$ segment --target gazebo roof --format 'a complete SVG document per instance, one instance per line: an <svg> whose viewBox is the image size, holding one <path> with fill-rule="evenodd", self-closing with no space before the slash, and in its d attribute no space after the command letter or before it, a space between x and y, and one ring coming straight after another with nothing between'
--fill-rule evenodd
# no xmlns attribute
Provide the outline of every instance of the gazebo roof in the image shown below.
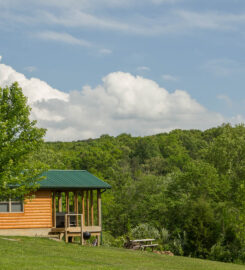
<svg viewBox="0 0 245 270"><path fill-rule="evenodd" d="M112 187L111 186L85 170L49 170L41 174L47 178L45 179L40 181L40 189L109 189Z"/></svg>

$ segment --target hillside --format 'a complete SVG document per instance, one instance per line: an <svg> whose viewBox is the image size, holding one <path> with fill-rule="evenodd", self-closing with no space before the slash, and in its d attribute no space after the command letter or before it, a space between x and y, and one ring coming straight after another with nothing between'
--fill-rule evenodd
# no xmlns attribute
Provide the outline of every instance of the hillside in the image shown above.
<svg viewBox="0 0 245 270"><path fill-rule="evenodd" d="M110 235L110 246L121 247L123 240L127 235L137 238L154 237L164 250L171 250L174 254L229 262L245 263L245 234L244 230L245 218L245 205L244 201L245 191L245 127L241 125L233 127L229 124L203 131L197 130L174 130L170 132L146 137L133 137L128 134L122 134L116 137L103 134L100 138L74 142L61 142L45 143L42 149L31 157L31 161L43 162L51 169L87 170L110 184L112 189L104 193L102 201L103 227Z"/></svg>
<svg viewBox="0 0 245 270"><path fill-rule="evenodd" d="M210 261L206 260L195 259L176 256L172 257L146 252L134 251L116 248L96 247L88 247L75 244L66 244L63 242L58 242L48 239L20 237L10 238L0 237L0 270L14 270L18 269L25 270L49 270L53 269L66 270L70 269L74 270L79 269L123 269L127 270L134 269L139 269L143 270L148 269L155 270L159 269L166 270L244 270L245 266ZM13 239L11 241L6 239Z"/></svg>

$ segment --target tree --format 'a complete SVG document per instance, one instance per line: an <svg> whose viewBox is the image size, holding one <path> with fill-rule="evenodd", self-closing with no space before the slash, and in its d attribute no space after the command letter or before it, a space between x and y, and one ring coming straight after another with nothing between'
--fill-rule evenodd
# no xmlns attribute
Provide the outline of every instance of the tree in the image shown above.
<svg viewBox="0 0 245 270"><path fill-rule="evenodd" d="M22 90L18 85L18 83L13 83L10 87L0 88L0 193L1 199L7 199L11 197L22 197L26 194L28 194L37 187L36 183L43 168L43 165L37 161L33 162L30 156L37 151L43 142L43 137L46 131L44 129L36 127L36 121L30 121L30 108L27 104L27 99L22 92Z"/></svg>

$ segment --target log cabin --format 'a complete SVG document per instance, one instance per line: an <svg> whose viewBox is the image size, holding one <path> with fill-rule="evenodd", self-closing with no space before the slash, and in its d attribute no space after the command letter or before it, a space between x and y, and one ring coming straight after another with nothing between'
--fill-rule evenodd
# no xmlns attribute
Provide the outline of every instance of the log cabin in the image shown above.
<svg viewBox="0 0 245 270"><path fill-rule="evenodd" d="M89 233L97 239L96 243L99 245L102 229L101 200L101 194L106 190L111 188L111 186L85 170L50 170L41 174L46 178L41 181L38 189L31 197L29 196L23 200L18 200L0 201L0 235L15 235L38 236L58 235L61 239L64 235L66 242L77 235L81 238L81 244L84 244L84 232Z"/></svg>

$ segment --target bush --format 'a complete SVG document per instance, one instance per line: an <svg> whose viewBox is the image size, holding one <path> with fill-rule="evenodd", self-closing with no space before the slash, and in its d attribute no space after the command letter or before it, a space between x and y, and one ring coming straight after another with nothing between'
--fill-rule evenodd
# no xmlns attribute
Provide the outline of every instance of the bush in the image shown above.
<svg viewBox="0 0 245 270"><path fill-rule="evenodd" d="M103 237L102 240L102 244L103 246L112 247L123 247L125 240L126 239L122 236L115 238L109 233L111 232L105 232L104 230L102 237Z"/></svg>
<svg viewBox="0 0 245 270"><path fill-rule="evenodd" d="M182 255L184 255L183 246L182 248L182 243L181 239L176 238L174 239L169 243L170 251L174 253L176 255L184 256Z"/></svg>
<svg viewBox="0 0 245 270"><path fill-rule="evenodd" d="M109 232L103 231L102 236L102 244L103 246L107 246L108 247L113 246L113 243L115 239Z"/></svg>
<svg viewBox="0 0 245 270"><path fill-rule="evenodd" d="M230 251L225 249L226 248L219 243L218 243L214 245L213 245L211 249L210 256L209 254L209 259L219 261L228 262L232 262L233 260L232 255Z"/></svg>
<svg viewBox="0 0 245 270"><path fill-rule="evenodd" d="M241 263L243 263L244 265L245 261L245 250L244 249L239 252L238 260L236 260L236 262Z"/></svg>
<svg viewBox="0 0 245 270"><path fill-rule="evenodd" d="M160 237L159 231L153 226L150 225L146 223L141 223L143 224L140 224L134 228L132 229L131 233L134 238L142 239L146 238L150 238L159 239Z"/></svg>
<svg viewBox="0 0 245 270"><path fill-rule="evenodd" d="M161 239L163 243L163 244L167 244L169 241L169 233L167 229L163 228L162 227L161 234Z"/></svg>

